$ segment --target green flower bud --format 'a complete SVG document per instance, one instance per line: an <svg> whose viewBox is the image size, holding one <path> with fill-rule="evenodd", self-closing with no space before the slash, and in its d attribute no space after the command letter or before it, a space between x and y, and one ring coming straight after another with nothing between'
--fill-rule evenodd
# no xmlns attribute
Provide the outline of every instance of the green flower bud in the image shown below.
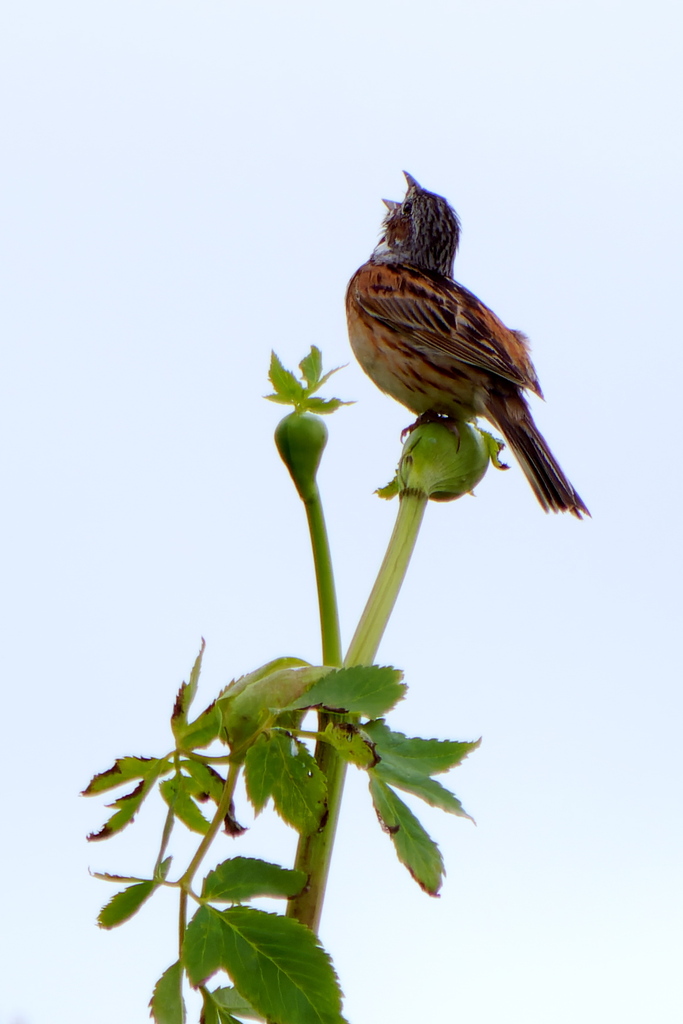
<svg viewBox="0 0 683 1024"><path fill-rule="evenodd" d="M277 717L281 709L294 702L323 677L333 670L329 667L304 665L295 667L282 667L263 676L257 671L229 686L217 703L220 711L234 760L242 760L248 747L262 731L270 727ZM281 659L281 662L294 661L298 659Z"/></svg>
<svg viewBox="0 0 683 1024"><path fill-rule="evenodd" d="M411 491L426 494L429 499L436 501L451 501L471 492L483 477L488 467L490 456L490 449L486 437L472 424L463 422L456 425L453 421L425 423L412 430L405 444L397 473L399 492Z"/></svg>
<svg viewBox="0 0 683 1024"><path fill-rule="evenodd" d="M326 425L320 417L305 413L293 412L280 421L275 431L275 440L277 448L291 475L299 494L305 502L316 495L316 474L327 441L328 433Z"/></svg>

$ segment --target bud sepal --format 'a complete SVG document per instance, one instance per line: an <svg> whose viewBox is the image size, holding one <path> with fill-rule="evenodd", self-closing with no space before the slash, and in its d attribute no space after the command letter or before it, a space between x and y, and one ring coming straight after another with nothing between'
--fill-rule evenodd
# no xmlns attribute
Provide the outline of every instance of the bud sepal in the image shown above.
<svg viewBox="0 0 683 1024"><path fill-rule="evenodd" d="M490 461L498 468L505 468L497 456L504 443L471 423L443 419L419 424L411 430L404 446L395 478L376 493L386 499L411 493L423 495L433 501L451 501L471 493L484 476Z"/></svg>

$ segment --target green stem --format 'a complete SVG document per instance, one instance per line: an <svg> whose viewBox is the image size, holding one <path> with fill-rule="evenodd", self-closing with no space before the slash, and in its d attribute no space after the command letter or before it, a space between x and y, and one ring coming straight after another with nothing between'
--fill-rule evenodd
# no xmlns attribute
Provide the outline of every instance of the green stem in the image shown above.
<svg viewBox="0 0 683 1024"><path fill-rule="evenodd" d="M179 912L179 955L182 956L183 943L187 921L187 910L188 896L194 876L213 841L230 809L239 772L241 766L231 763L221 798L207 832L200 843L196 852L186 870L176 884L180 887Z"/></svg>
<svg viewBox="0 0 683 1024"><path fill-rule="evenodd" d="M305 503L313 554L318 594L322 642L322 654L323 664L331 666L342 666L342 651L338 611L331 555L320 495L317 485L314 484Z"/></svg>
<svg viewBox="0 0 683 1024"><path fill-rule="evenodd" d="M401 496L397 520L384 559L343 663L347 666L373 663L384 632L405 576L413 552L428 500L424 493L407 491Z"/></svg>
<svg viewBox="0 0 683 1024"><path fill-rule="evenodd" d="M346 769L346 763L329 743L318 739L315 749L315 761L327 779L327 817L321 830L311 835L300 837L294 866L308 875L308 885L302 894L289 902L286 915L305 924L314 931L318 930L338 820ZM338 611L329 543L318 487L314 485L305 502L315 568L318 594L322 641L322 656L324 665L340 667L342 663L342 653ZM343 716L320 712L318 730L322 733L330 720L343 720Z"/></svg>
<svg viewBox="0 0 683 1024"><path fill-rule="evenodd" d="M318 741L315 750L316 763L327 778L327 816L324 826L318 831L310 835L300 837L294 866L308 875L308 884L302 893L288 903L287 916L296 919L317 933L320 921L329 872L332 851L338 822L346 770L346 763L328 742ZM321 729L331 720L343 721L345 716L325 714L321 712L319 716Z"/></svg>
<svg viewBox="0 0 683 1024"><path fill-rule="evenodd" d="M161 843L154 870L155 877L163 860L173 829L175 817L172 808L169 806L164 826Z"/></svg>
<svg viewBox="0 0 683 1024"><path fill-rule="evenodd" d="M384 560L344 662L347 666L372 663L407 570L427 503L426 495L408 492L402 496L396 523ZM305 891L289 903L287 914L305 924L317 932L319 925L340 809L347 764L329 743L318 739L315 752L316 762L327 778L327 797L328 815L324 826L319 832L299 838L295 867L306 873L309 881ZM306 503L317 577L325 664L339 665L342 660L337 648L339 633L336 601L326 533L318 495L316 495L317 508L314 516L311 504ZM320 712L318 729L323 732L328 722L348 720L352 717ZM321 578L321 567L325 567L326 576Z"/></svg>
<svg viewBox="0 0 683 1024"><path fill-rule="evenodd" d="M177 883L183 888L189 888L201 862L216 836L226 816L229 812L239 772L240 766L233 763L230 767L219 804L209 827L188 867Z"/></svg>

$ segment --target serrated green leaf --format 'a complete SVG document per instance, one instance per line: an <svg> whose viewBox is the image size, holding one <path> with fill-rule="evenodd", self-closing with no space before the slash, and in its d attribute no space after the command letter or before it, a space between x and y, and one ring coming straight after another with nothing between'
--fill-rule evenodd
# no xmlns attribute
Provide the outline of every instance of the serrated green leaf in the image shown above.
<svg viewBox="0 0 683 1024"><path fill-rule="evenodd" d="M177 775L161 783L160 788L161 795L178 819L192 831L204 835L208 830L210 822L206 819L195 803L193 797L199 796L201 789L194 780L185 776Z"/></svg>
<svg viewBox="0 0 683 1024"><path fill-rule="evenodd" d="M99 925L106 929L110 929L122 923L130 918L135 914L151 895L158 884L153 881L146 881L130 886L116 894L112 898L102 909L97 919Z"/></svg>
<svg viewBox="0 0 683 1024"><path fill-rule="evenodd" d="M386 500L390 500L397 496L399 492L399 486L398 475L396 475L389 483L382 487L376 489L375 494L382 499Z"/></svg>
<svg viewBox="0 0 683 1024"><path fill-rule="evenodd" d="M306 410L312 413L322 415L330 414L334 412L342 406L350 405L355 403L340 400L335 398L327 399L316 397L309 397L306 401Z"/></svg>
<svg viewBox="0 0 683 1024"><path fill-rule="evenodd" d="M277 404L284 405L293 405L293 400L282 395L273 394L263 396L265 399Z"/></svg>
<svg viewBox="0 0 683 1024"><path fill-rule="evenodd" d="M218 1008L228 1014L235 1014L241 1018L254 1019L258 1021L263 1021L264 1019L251 1005L247 1000L243 998L235 988L226 986L217 988L208 994ZM221 1019L220 1024L224 1024Z"/></svg>
<svg viewBox="0 0 683 1024"><path fill-rule="evenodd" d="M163 973L155 986L150 1005L150 1015L157 1024L186 1024L186 1011L182 993L182 985L183 969L181 963L177 961Z"/></svg>
<svg viewBox="0 0 683 1024"><path fill-rule="evenodd" d="M191 671L189 683L182 683L177 695L171 719L172 730L177 742L181 742L179 737L185 733L187 725L187 713L196 694L201 669L201 665L206 642L202 639L199 653Z"/></svg>
<svg viewBox="0 0 683 1024"><path fill-rule="evenodd" d="M341 722L342 723L329 722L326 727L324 733L326 741L331 743L345 760L358 766L366 769L376 765L379 759L375 751L374 745L363 733L358 727L351 723Z"/></svg>
<svg viewBox="0 0 683 1024"><path fill-rule="evenodd" d="M299 367L303 377L310 388L320 382L322 367L322 355L320 349L312 345L309 354L300 362Z"/></svg>
<svg viewBox="0 0 683 1024"><path fill-rule="evenodd" d="M148 879L141 878L134 876L122 876L109 873L91 872L92 877L108 882L117 883L135 883L148 881Z"/></svg>
<svg viewBox="0 0 683 1024"><path fill-rule="evenodd" d="M258 897L290 898L300 894L307 880L307 875L302 871L284 868L276 864L253 858L237 857L225 861L208 874L204 880L201 897L216 902L244 902Z"/></svg>
<svg viewBox="0 0 683 1024"><path fill-rule="evenodd" d="M331 370L322 375L319 380L315 389L316 391L326 383L330 378L348 365L349 364L342 364L342 365ZM354 402L342 402L341 404L347 405L350 404L354 404Z"/></svg>
<svg viewBox="0 0 683 1024"><path fill-rule="evenodd" d="M219 737L222 729L222 716L221 711L216 701L215 701L191 723L178 724L174 729L174 735L179 748L185 750L197 750L207 746Z"/></svg>
<svg viewBox="0 0 683 1024"><path fill-rule="evenodd" d="M465 812L459 799L436 780L414 772L397 770L382 760L370 770L374 776L382 781L419 797L427 803L450 813L473 820L470 815Z"/></svg>
<svg viewBox="0 0 683 1024"><path fill-rule="evenodd" d="M117 787L135 779L151 780L152 783L161 775L172 769L172 765L166 757L162 759L139 757L124 757L117 760L111 768L104 772L95 775L81 795L90 796L104 792Z"/></svg>
<svg viewBox="0 0 683 1024"><path fill-rule="evenodd" d="M294 740L285 733L274 732L261 735L248 751L245 760L245 780L248 796L258 814L262 810L267 800L272 797L276 810L284 820L302 834L310 834L318 828L326 807L326 782L325 777L304 745Z"/></svg>
<svg viewBox="0 0 683 1024"><path fill-rule="evenodd" d="M305 391L304 387L297 379L291 371L287 370L274 352L271 352L271 361L268 376L276 394L287 399L288 403L297 403L304 397Z"/></svg>
<svg viewBox="0 0 683 1024"><path fill-rule="evenodd" d="M501 461L499 457L501 452L506 446L504 441L487 431L477 427L485 442L490 459L495 468L501 470L506 470L510 467Z"/></svg>
<svg viewBox="0 0 683 1024"><path fill-rule="evenodd" d="M239 1020L231 1014L228 1010L223 1008L217 1003L213 997L213 993L204 988L202 991L202 1011L200 1017L199 1024L240 1024Z"/></svg>
<svg viewBox="0 0 683 1024"><path fill-rule="evenodd" d="M341 1013L341 992L329 958L310 929L291 919L240 906L222 912L204 905L197 912L186 930L182 958L192 984L200 985L222 968L229 974L238 990L264 1018L277 1024L343 1024Z"/></svg>
<svg viewBox="0 0 683 1024"><path fill-rule="evenodd" d="M180 763L181 767L196 783L197 789L193 792L196 799L209 798L218 804L223 794L225 779L211 766L193 759L182 759Z"/></svg>
<svg viewBox="0 0 683 1024"><path fill-rule="evenodd" d="M412 738L388 728L382 719L368 723L363 727L375 744L382 761L398 769L414 771L427 776L443 773L460 764L474 750L480 745L481 740L470 742L444 741L435 739Z"/></svg>
<svg viewBox="0 0 683 1024"><path fill-rule="evenodd" d="M331 671L285 708L282 710L289 710L321 706L334 711L343 711L360 714L372 719L377 718L392 708L405 694L407 687L400 681L404 674L391 667L369 666L355 666Z"/></svg>
<svg viewBox="0 0 683 1024"><path fill-rule="evenodd" d="M117 808L115 812L100 830L87 836L87 841L91 842L104 840L119 832L134 820L135 816L151 787L151 783L142 780L132 792L123 796L108 806Z"/></svg>
<svg viewBox="0 0 683 1024"><path fill-rule="evenodd" d="M417 883L430 895L437 896L442 883L444 870L443 860L439 849L410 810L386 784L371 776L369 787L377 814L383 827L389 834L394 844L398 858L407 868Z"/></svg>
<svg viewBox="0 0 683 1024"><path fill-rule="evenodd" d="M257 1020L263 1020L263 1018L243 996L234 988L234 987L227 986L216 989L211 993L216 1003L226 1010L239 1016Z"/></svg>

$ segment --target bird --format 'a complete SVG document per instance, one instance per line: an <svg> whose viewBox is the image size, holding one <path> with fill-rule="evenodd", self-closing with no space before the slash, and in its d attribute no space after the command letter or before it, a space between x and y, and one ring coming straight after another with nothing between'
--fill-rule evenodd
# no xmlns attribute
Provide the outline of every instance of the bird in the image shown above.
<svg viewBox="0 0 683 1024"><path fill-rule="evenodd" d="M402 202L383 200L388 210L383 223L381 237L369 260L352 276L345 295L350 345L363 370L381 390L419 416L408 430L425 421L444 419L456 425L483 417L502 434L521 467L540 505L547 512L568 512L580 519L591 513L565 475L533 420L524 391L544 398L529 352L529 341L522 332L509 329L478 297L454 280L453 267L461 232L460 219L444 197L423 189L411 175L404 171L408 189Z"/></svg>

